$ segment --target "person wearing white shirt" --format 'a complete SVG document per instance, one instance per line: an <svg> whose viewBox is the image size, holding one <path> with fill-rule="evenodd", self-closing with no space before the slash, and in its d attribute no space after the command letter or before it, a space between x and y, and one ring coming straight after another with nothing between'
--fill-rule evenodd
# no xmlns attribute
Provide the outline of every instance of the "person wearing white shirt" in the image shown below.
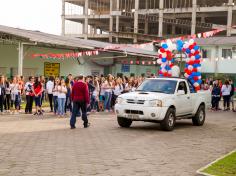
<svg viewBox="0 0 236 176"><path fill-rule="evenodd" d="M53 99L54 111L55 116L56 115L58 111L58 87L60 82L59 78L56 78L54 83L54 87L52 91L53 93Z"/></svg>
<svg viewBox="0 0 236 176"><path fill-rule="evenodd" d="M222 86L221 90L224 102L223 105L224 103L224 110L226 111L230 110L230 99L231 85L230 85L228 80L226 80L224 85ZM227 109L226 107L227 105Z"/></svg>
<svg viewBox="0 0 236 176"><path fill-rule="evenodd" d="M121 95L124 90L122 83L122 82L121 78L117 78L115 81L113 92L112 101L112 107L114 107L118 96Z"/></svg>
<svg viewBox="0 0 236 176"><path fill-rule="evenodd" d="M65 104L66 100L67 88L65 84L65 82L63 78L60 82L60 84L58 86L58 115L63 116L65 113Z"/></svg>
<svg viewBox="0 0 236 176"><path fill-rule="evenodd" d="M47 92L50 105L51 112L53 112L53 90L54 86L53 77L50 77L48 82L46 84L46 90Z"/></svg>

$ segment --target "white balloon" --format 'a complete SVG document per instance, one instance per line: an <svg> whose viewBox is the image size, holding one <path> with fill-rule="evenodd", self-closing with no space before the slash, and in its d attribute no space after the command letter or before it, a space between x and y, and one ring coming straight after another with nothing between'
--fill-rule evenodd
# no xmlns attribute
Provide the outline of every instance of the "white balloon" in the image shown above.
<svg viewBox="0 0 236 176"><path fill-rule="evenodd" d="M192 71L193 70L193 66L191 65L189 65L188 68L188 70Z"/></svg>
<svg viewBox="0 0 236 176"><path fill-rule="evenodd" d="M189 75L186 73L184 74L185 78L189 78Z"/></svg>
<svg viewBox="0 0 236 176"><path fill-rule="evenodd" d="M161 67L164 68L165 68L167 64L165 63L161 63Z"/></svg>
<svg viewBox="0 0 236 176"><path fill-rule="evenodd" d="M200 76L198 76L198 78L200 81L202 77Z"/></svg>
<svg viewBox="0 0 236 176"><path fill-rule="evenodd" d="M191 56L190 60L193 61L195 60L195 56Z"/></svg>
<svg viewBox="0 0 236 176"><path fill-rule="evenodd" d="M189 44L186 43L182 46L186 49L189 47Z"/></svg>
<svg viewBox="0 0 236 176"><path fill-rule="evenodd" d="M176 44L172 44L172 51L177 50L177 45Z"/></svg>
<svg viewBox="0 0 236 176"><path fill-rule="evenodd" d="M165 54L164 52L162 55L162 58L166 58L167 56L166 52Z"/></svg>
<svg viewBox="0 0 236 176"><path fill-rule="evenodd" d="M197 67L198 72L201 72L202 68L203 67Z"/></svg>
<svg viewBox="0 0 236 176"><path fill-rule="evenodd" d="M190 39L189 42L190 46L191 45L194 43L194 39Z"/></svg>
<svg viewBox="0 0 236 176"><path fill-rule="evenodd" d="M158 59L157 62L158 64L162 64L162 60L160 59Z"/></svg>
<svg viewBox="0 0 236 176"><path fill-rule="evenodd" d="M172 74L172 70L169 70L168 73L171 74Z"/></svg>
<svg viewBox="0 0 236 176"><path fill-rule="evenodd" d="M193 50L192 48L191 53L194 54L195 52L194 48Z"/></svg>
<svg viewBox="0 0 236 176"><path fill-rule="evenodd" d="M180 75L180 68L176 65L175 64L172 68L172 76L175 77L179 77Z"/></svg>
<svg viewBox="0 0 236 176"><path fill-rule="evenodd" d="M197 83L196 81L194 84L195 87L198 87L199 85L198 81Z"/></svg>
<svg viewBox="0 0 236 176"><path fill-rule="evenodd" d="M186 58L186 62L189 62L190 60L190 58Z"/></svg>
<svg viewBox="0 0 236 176"><path fill-rule="evenodd" d="M161 69L162 73L166 73L168 71L164 68L162 68L162 71Z"/></svg>

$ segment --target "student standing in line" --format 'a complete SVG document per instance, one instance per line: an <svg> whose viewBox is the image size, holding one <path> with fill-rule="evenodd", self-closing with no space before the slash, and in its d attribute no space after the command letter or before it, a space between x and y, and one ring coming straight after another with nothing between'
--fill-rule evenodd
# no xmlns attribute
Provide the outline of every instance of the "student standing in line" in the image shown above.
<svg viewBox="0 0 236 176"><path fill-rule="evenodd" d="M11 105L10 107L11 101L11 92L10 83L7 79L6 82L6 86L5 93L6 91L5 105L5 109L7 113L10 113L10 109Z"/></svg>
<svg viewBox="0 0 236 176"><path fill-rule="evenodd" d="M226 111L230 110L230 99L231 85L230 85L228 80L226 80L224 85L223 85L221 90L224 102L224 111Z"/></svg>
<svg viewBox="0 0 236 176"><path fill-rule="evenodd" d="M59 84L58 87L58 115L62 117L65 113L65 105L66 101L67 87L66 87L64 79L62 79Z"/></svg>
<svg viewBox="0 0 236 176"><path fill-rule="evenodd" d="M42 95L43 90L44 92L43 86L40 81L38 77L37 78L36 76L35 81L33 85L33 92L35 97L35 101L36 111L34 114L35 115L43 115L42 108L41 100L43 99L41 99Z"/></svg>
<svg viewBox="0 0 236 176"><path fill-rule="evenodd" d="M234 89L234 84L232 80L229 81L229 82L231 86L230 99L231 104L232 102L232 111L235 112L234 105L234 93L235 89L234 91L235 87Z"/></svg>
<svg viewBox="0 0 236 176"><path fill-rule="evenodd" d="M29 79L29 80L25 85L25 89L24 87L26 96L26 102L25 113L28 114L32 114L32 110L34 97L33 88L34 81L34 77L30 76Z"/></svg>
<svg viewBox="0 0 236 176"><path fill-rule="evenodd" d="M48 79L50 80L46 83L46 89L50 105L51 112L53 112L53 93L54 83L54 79L52 76Z"/></svg>
<svg viewBox="0 0 236 176"><path fill-rule="evenodd" d="M3 110L5 98L5 80L4 76L0 76L0 113L3 114Z"/></svg>
<svg viewBox="0 0 236 176"><path fill-rule="evenodd" d="M65 109L65 115L67 113L67 109L69 109L70 113L72 113L72 108L71 97L71 93L72 87L70 82L71 82L69 78L66 78L65 82L67 90L66 98Z"/></svg>
<svg viewBox="0 0 236 176"><path fill-rule="evenodd" d="M54 115L57 115L58 111L58 86L60 82L59 78L56 78L54 82L54 87L52 91L53 93L53 97L54 111Z"/></svg>
<svg viewBox="0 0 236 176"><path fill-rule="evenodd" d="M12 81L12 84L10 84L11 92L11 108L12 106L12 109L14 104L14 108L12 112L10 113L14 114L18 114L20 109L20 97L21 87L20 87L18 82L17 77L14 77Z"/></svg>

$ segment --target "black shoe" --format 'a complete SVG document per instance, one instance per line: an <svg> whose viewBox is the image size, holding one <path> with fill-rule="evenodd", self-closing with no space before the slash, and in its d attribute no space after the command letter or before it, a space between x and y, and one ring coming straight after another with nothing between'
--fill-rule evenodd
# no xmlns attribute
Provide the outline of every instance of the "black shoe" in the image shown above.
<svg viewBox="0 0 236 176"><path fill-rule="evenodd" d="M88 128L90 125L90 123L86 123L88 124L84 124L84 128Z"/></svg>
<svg viewBox="0 0 236 176"><path fill-rule="evenodd" d="M75 126L71 126L71 129L75 129L76 127Z"/></svg>
<svg viewBox="0 0 236 176"><path fill-rule="evenodd" d="M37 111L35 114L34 112L34 115L38 115Z"/></svg>

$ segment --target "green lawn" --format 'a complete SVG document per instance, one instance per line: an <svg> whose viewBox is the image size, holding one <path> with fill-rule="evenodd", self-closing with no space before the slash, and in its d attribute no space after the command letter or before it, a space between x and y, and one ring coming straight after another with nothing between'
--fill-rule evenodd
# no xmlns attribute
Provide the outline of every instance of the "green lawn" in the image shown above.
<svg viewBox="0 0 236 176"><path fill-rule="evenodd" d="M236 176L236 151L234 151L234 152L227 156L214 163L200 172L205 173L217 176Z"/></svg>
<svg viewBox="0 0 236 176"><path fill-rule="evenodd" d="M42 104L42 107L50 107L50 105L48 101L44 101ZM21 103L21 108L24 109L25 109L26 103L25 99L24 102ZM35 106L35 102L33 102L33 109Z"/></svg>

